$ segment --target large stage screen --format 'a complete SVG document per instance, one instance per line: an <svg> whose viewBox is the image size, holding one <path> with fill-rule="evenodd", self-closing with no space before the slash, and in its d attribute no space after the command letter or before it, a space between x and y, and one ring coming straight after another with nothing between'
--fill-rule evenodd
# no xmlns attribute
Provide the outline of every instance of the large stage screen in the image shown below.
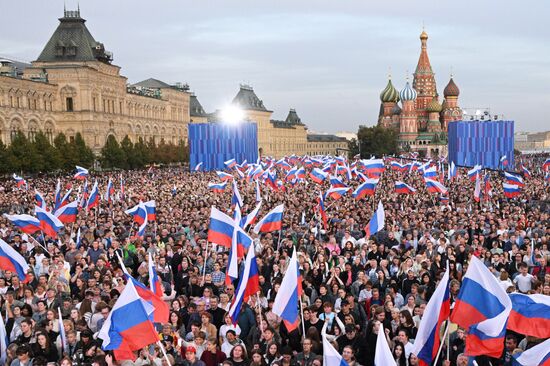
<svg viewBox="0 0 550 366"><path fill-rule="evenodd" d="M458 166L464 166L471 167L478 164L485 168L494 169L510 169L514 167L514 121L473 121L469 122L463 121L450 122L448 126L448 161L453 162ZM500 164L500 158L506 154L508 162L508 166L504 167Z"/></svg>
<svg viewBox="0 0 550 366"><path fill-rule="evenodd" d="M216 123L210 123L188 124L188 137L190 153L190 169L193 169L198 163L203 162L202 169L203 171L221 170L225 169L224 162L233 158L240 164L245 160L249 162L256 162L258 157L258 150L257 127L256 123L247 123L243 122L238 124Z"/></svg>

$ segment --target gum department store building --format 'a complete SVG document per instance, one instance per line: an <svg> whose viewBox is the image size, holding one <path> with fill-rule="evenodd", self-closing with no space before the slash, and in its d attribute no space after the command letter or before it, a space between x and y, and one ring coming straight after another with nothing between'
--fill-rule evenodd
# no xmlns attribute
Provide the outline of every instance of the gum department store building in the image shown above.
<svg viewBox="0 0 550 366"><path fill-rule="evenodd" d="M127 135L134 143L141 137L145 141L175 143L187 140L187 124L214 121L218 113L207 114L194 94L190 92L188 85L179 83L171 85L155 79L148 79L135 84L129 84L127 78L120 74L120 67L113 64L112 54L106 50L103 44L96 41L87 28L79 11L65 11L57 28L36 60L29 64L0 59L0 139L8 145L16 131L23 131L31 140L39 129L51 140L62 131L70 141L79 131L89 147L98 153L109 135L113 135L119 142ZM294 109L290 110L285 120L271 120L272 114L249 86L242 85L232 102L242 108L246 119L258 123L258 144L261 154L277 157L293 154L335 154L338 149L347 149L347 140L331 135L307 134L307 128Z"/></svg>

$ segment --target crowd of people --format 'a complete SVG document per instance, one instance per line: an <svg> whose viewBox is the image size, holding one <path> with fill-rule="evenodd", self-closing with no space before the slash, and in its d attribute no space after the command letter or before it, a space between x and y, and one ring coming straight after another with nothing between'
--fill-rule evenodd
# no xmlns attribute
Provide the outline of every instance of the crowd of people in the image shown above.
<svg viewBox="0 0 550 366"><path fill-rule="evenodd" d="M328 228L322 226L317 209L319 192L328 190L329 183L300 182L275 189L260 184L262 203L260 217L278 204L284 204L283 230L255 235L252 230L261 290L243 306L236 325L228 315L236 284L225 281L229 249L207 242L211 206L232 215L230 187L220 194L209 190L208 183L219 180L215 173L193 172L177 167L122 172L124 195L118 188L112 203L102 200L98 208L80 211L76 223L67 225L57 239L40 234L24 235L6 219L0 219L0 236L26 259L31 268L26 284L10 271L0 271L1 310L7 333L6 366L73 365L102 365L269 366L323 366L323 338L331 342L349 366L373 366L378 333L383 331L398 366L419 366L418 357L411 351L425 307L449 263L451 304L455 301L471 256L481 259L507 292L535 293L550 296L549 238L550 187L541 168L545 156L523 157L523 165L532 172L518 198L508 199L503 196L501 171L487 171L492 187L478 202L474 199L474 186L463 167L452 181L444 181L450 192L446 200L428 192L419 172L395 172L387 166L373 195L356 201L350 193L338 200L325 200ZM136 360L116 360L111 352L102 350L98 334L126 283L118 256L136 279L148 285L148 254L152 255L170 309L169 322L156 325L160 342L140 350ZM290 332L272 308L293 249L297 250L303 289L302 302L303 317L298 328ZM33 213L35 189L41 192L51 205L58 176L47 175L27 178L29 189L17 188L12 179L4 181L0 190L1 213ZM451 323L438 365L470 365L474 361L464 353L467 331ZM531 348L543 340L507 331L502 358L476 357L479 365L511 365L513 353ZM156 200L156 221L149 223L144 238L135 238L138 226L124 211L141 201ZM385 209L385 228L368 238L363 230L380 200ZM256 186L234 175L244 202L243 215L256 207ZM401 180L416 188L415 194L402 195L395 193L395 180ZM72 186L75 200L82 183L64 175L60 180L65 188ZM110 174L92 174L90 180L97 179L104 192ZM63 323L68 345L62 348L59 324ZM355 189L359 181L345 182Z"/></svg>

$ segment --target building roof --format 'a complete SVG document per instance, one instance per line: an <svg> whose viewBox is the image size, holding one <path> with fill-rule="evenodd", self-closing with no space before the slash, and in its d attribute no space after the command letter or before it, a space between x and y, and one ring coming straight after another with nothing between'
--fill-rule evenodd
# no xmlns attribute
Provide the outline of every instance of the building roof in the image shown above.
<svg viewBox="0 0 550 366"><path fill-rule="evenodd" d="M195 94L190 95L190 116L193 117L206 117L207 115L199 101Z"/></svg>
<svg viewBox="0 0 550 366"><path fill-rule="evenodd" d="M307 137L307 141L310 142L347 142L347 139L343 137L339 137L335 135L325 134L308 134Z"/></svg>
<svg viewBox="0 0 550 366"><path fill-rule="evenodd" d="M144 80L134 84L132 86L149 88L153 89L170 88L172 87L172 86L160 80L154 78L151 78Z"/></svg>
<svg viewBox="0 0 550 366"><path fill-rule="evenodd" d="M238 106L244 110L250 110L263 111L270 112L265 107L262 100L260 100L254 91L252 87L247 85L241 84L239 92L237 94L233 99L232 103Z"/></svg>
<svg viewBox="0 0 550 366"><path fill-rule="evenodd" d="M400 94L400 98L402 102L407 101L414 101L417 97L417 93L415 89L411 87L409 81L407 81L405 87L401 90Z"/></svg>
<svg viewBox="0 0 550 366"><path fill-rule="evenodd" d="M0 75L16 77L21 77L23 74L23 72L26 68L31 66L31 64L3 57L0 57Z"/></svg>
<svg viewBox="0 0 550 366"><path fill-rule="evenodd" d="M291 108L286 118L285 122L295 125L301 125L303 124L295 109Z"/></svg>
<svg viewBox="0 0 550 366"><path fill-rule="evenodd" d="M427 32L423 31L420 36L421 42L421 51L419 59L417 65L416 69L415 74L433 74L431 64L428 56L427 49L427 43L428 37Z"/></svg>
<svg viewBox="0 0 550 366"><path fill-rule="evenodd" d="M96 41L87 28L85 24L85 19L81 18L79 10L75 11L65 11L63 17L59 19L60 23L47 43L37 60L41 62L76 61L99 61L109 63L112 61L112 54L106 51L102 43Z"/></svg>
<svg viewBox="0 0 550 366"><path fill-rule="evenodd" d="M380 97L381 102L398 102L399 100L399 92L396 90L391 81L391 78L388 78L388 83L383 91L381 92Z"/></svg>
<svg viewBox="0 0 550 366"><path fill-rule="evenodd" d="M294 129L296 128L293 124L286 122L288 121L276 120L270 120L270 121L274 128L281 128Z"/></svg>

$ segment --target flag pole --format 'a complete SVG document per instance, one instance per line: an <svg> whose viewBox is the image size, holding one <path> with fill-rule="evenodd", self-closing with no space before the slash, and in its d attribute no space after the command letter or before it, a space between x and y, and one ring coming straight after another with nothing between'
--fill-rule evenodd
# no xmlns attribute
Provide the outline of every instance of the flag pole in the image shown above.
<svg viewBox="0 0 550 366"><path fill-rule="evenodd" d="M203 266L203 270L202 283L204 287L205 278L206 274L206 267L208 256L208 241L206 242L205 253Z"/></svg>
<svg viewBox="0 0 550 366"><path fill-rule="evenodd" d="M159 346L168 365L170 366L171 364L169 358L168 359L166 351L161 341L159 340L158 339L157 343Z"/></svg>
<svg viewBox="0 0 550 366"><path fill-rule="evenodd" d="M445 342L445 340L447 337L450 326L450 320L447 320L446 328L442 338L441 339L440 345L435 360L434 365L437 365L442 349ZM449 349L449 346L448 347ZM449 350L448 351L449 353Z"/></svg>
<svg viewBox="0 0 550 366"><path fill-rule="evenodd" d="M301 321L302 329L303 335L302 333L302 337L304 340L306 335L305 330L304 318L303 311L302 296L299 296L299 300L301 316Z"/></svg>
<svg viewBox="0 0 550 366"><path fill-rule="evenodd" d="M264 331L261 325L263 319L262 316L262 311L261 307L259 294L257 292L256 296L257 298L256 303L257 301L257 306L256 306L258 314L260 318L260 320L259 325L262 337L263 337L264 333Z"/></svg>

